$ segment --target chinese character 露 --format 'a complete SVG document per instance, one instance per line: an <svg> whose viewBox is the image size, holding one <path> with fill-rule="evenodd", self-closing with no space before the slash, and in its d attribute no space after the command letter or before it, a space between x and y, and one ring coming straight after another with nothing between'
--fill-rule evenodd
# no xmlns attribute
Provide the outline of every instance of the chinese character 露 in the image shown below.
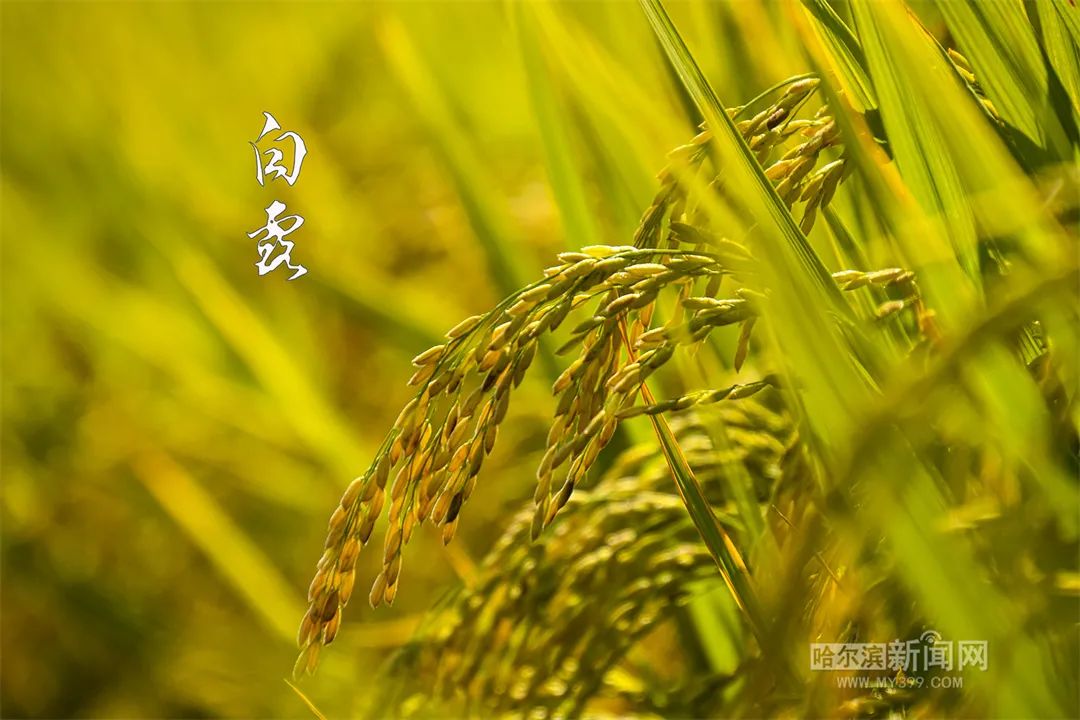
<svg viewBox="0 0 1080 720"><path fill-rule="evenodd" d="M284 238L303 225L304 219L298 215L291 215L279 218L286 208L285 204L275 200L266 210L268 220L264 227L248 233L248 237L255 239L265 233L265 237L258 241L260 260L256 265L260 276L272 271L283 263L295 273L287 280L293 280L307 273L305 266L292 264L291 253L295 243ZM282 252L270 260L276 246L281 248Z"/></svg>

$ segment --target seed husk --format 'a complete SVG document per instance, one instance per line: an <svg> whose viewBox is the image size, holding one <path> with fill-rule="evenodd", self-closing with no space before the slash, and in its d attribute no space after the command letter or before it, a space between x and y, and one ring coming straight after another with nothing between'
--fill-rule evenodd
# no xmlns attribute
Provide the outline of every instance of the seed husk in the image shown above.
<svg viewBox="0 0 1080 720"><path fill-rule="evenodd" d="M412 359L412 364L417 367L422 367L437 362L445 350L446 345L436 345L421 353Z"/></svg>
<svg viewBox="0 0 1080 720"><path fill-rule="evenodd" d="M484 315L474 315L467 318L456 325L446 333L446 337L452 341L470 332L480 325L484 318Z"/></svg>

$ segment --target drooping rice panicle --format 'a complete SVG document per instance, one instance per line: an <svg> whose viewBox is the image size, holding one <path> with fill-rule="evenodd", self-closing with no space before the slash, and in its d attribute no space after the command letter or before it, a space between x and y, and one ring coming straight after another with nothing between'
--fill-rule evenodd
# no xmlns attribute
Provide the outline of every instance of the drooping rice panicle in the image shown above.
<svg viewBox="0 0 1080 720"><path fill-rule="evenodd" d="M477 580L434 616L430 633L417 638L417 649L398 661L419 663L412 671L397 674L432 689L428 701L440 699L463 711L456 701L480 714L574 715L605 679L607 670L649 630L672 616L694 583L710 577L711 557L700 541L677 495L667 492L666 467L646 445L625 451L594 488L574 494L544 543L528 543L532 514L520 512L482 563ZM718 452L692 414L672 423L692 465L717 505L724 502L724 483L717 465L733 462L762 449L735 443L736 454ZM757 470L763 484L778 476L778 464L791 423L749 399L731 409L730 420L756 429L741 438L755 438L765 427L779 434Z"/></svg>
<svg viewBox="0 0 1080 720"><path fill-rule="evenodd" d="M353 594L357 553L369 541L379 515L385 508L388 520L381 569L368 593L371 605L394 602L400 583L403 552L417 526L428 521L441 529L444 542L450 542L509 409L513 390L522 382L536 354L541 336L562 331L570 315L580 318L558 352L578 354L554 383L557 408L537 475L530 535L534 538L556 518L612 438L621 419L650 411L635 406L642 383L667 363L681 347L700 345L716 328L737 325L741 328L735 366L742 367L766 295L740 286L731 298L718 297L722 278L756 279L756 260L746 247L695 224L685 208L694 188L685 181L686 171L709 163L711 134L706 130L672 153L670 166L660 175L661 189L643 217L632 246L595 246L562 253L544 276L486 312L466 319L446 333L446 342L420 353L413 360L416 370L409 382L418 391L397 419L368 470L349 487L331 519L325 549L308 593L309 608L300 629L298 673L313 671L321 647L336 638L343 608ZM785 84L779 96L747 119L739 119L749 107L732 111L741 133L766 165L766 173L788 203L807 201L805 216L828 204L846 170L842 158L813 171L820 155L839 141L825 107L813 118L795 117L819 83L809 78ZM875 273L845 271L836 278L842 288L913 286L911 274L892 270ZM675 312L662 327L651 327L659 299L670 291L676 298ZM717 390L662 403L651 412L720 397ZM737 396L765 388L764 381L737 384L727 391ZM916 292L910 299L894 299L883 311L896 312L919 300ZM780 152L787 142L798 137L799 143Z"/></svg>

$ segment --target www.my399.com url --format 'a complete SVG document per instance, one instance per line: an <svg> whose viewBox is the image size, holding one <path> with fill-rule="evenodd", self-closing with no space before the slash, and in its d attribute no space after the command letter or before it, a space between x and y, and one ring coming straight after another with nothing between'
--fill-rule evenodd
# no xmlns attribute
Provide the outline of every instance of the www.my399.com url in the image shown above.
<svg viewBox="0 0 1080 720"><path fill-rule="evenodd" d="M844 676L836 678L837 687L853 689L915 689L927 687L932 688L963 688L963 675L947 675L933 676L928 678L919 676L899 677L874 677L855 675L857 676Z"/></svg>

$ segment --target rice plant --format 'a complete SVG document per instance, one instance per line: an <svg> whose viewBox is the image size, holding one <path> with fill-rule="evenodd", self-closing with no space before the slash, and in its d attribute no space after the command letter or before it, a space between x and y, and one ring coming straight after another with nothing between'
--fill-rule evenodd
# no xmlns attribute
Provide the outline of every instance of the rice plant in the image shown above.
<svg viewBox="0 0 1080 720"><path fill-rule="evenodd" d="M702 0L623 2L179 3L0 3L0 575L0 716L7 717L1080 717L1078 419L1080 11L1072 0ZM305 277L258 276L250 232L273 200L306 219L296 244ZM250 154L268 111L309 149L299 181L259 181Z"/></svg>
<svg viewBox="0 0 1080 720"><path fill-rule="evenodd" d="M514 517L473 581L439 604L413 642L391 661L369 710L374 715L519 715L536 717L639 713L686 716L917 715L1068 716L1076 715L1077 365L1077 16L1068 4L946 3L941 7L957 47L943 47L898 3L845 4L846 21L826 2L791 3L785 16L804 43L806 71L732 107L721 103L659 0L642 0L654 37L702 121L699 133L671 152L635 233L621 245L590 245L561 253L543 274L482 314L466 318L415 360L414 391L366 471L350 484L333 515L299 634L298 674L314 672L323 648L343 631L342 614L357 585L355 562L387 507L381 567L368 596L371 605L392 604L401 591L408 542L418 527L430 522L448 544L468 517L469 499L491 482L483 470L519 386L539 355L563 357L552 389L557 405L537 469L532 504ZM876 687L845 687L807 664L809 643L881 643L926 632L987 641L989 666L950 688L935 672L893 668ZM674 680L636 651L662 622L677 623L686 655ZM630 432L631 447L609 451L614 437Z"/></svg>

